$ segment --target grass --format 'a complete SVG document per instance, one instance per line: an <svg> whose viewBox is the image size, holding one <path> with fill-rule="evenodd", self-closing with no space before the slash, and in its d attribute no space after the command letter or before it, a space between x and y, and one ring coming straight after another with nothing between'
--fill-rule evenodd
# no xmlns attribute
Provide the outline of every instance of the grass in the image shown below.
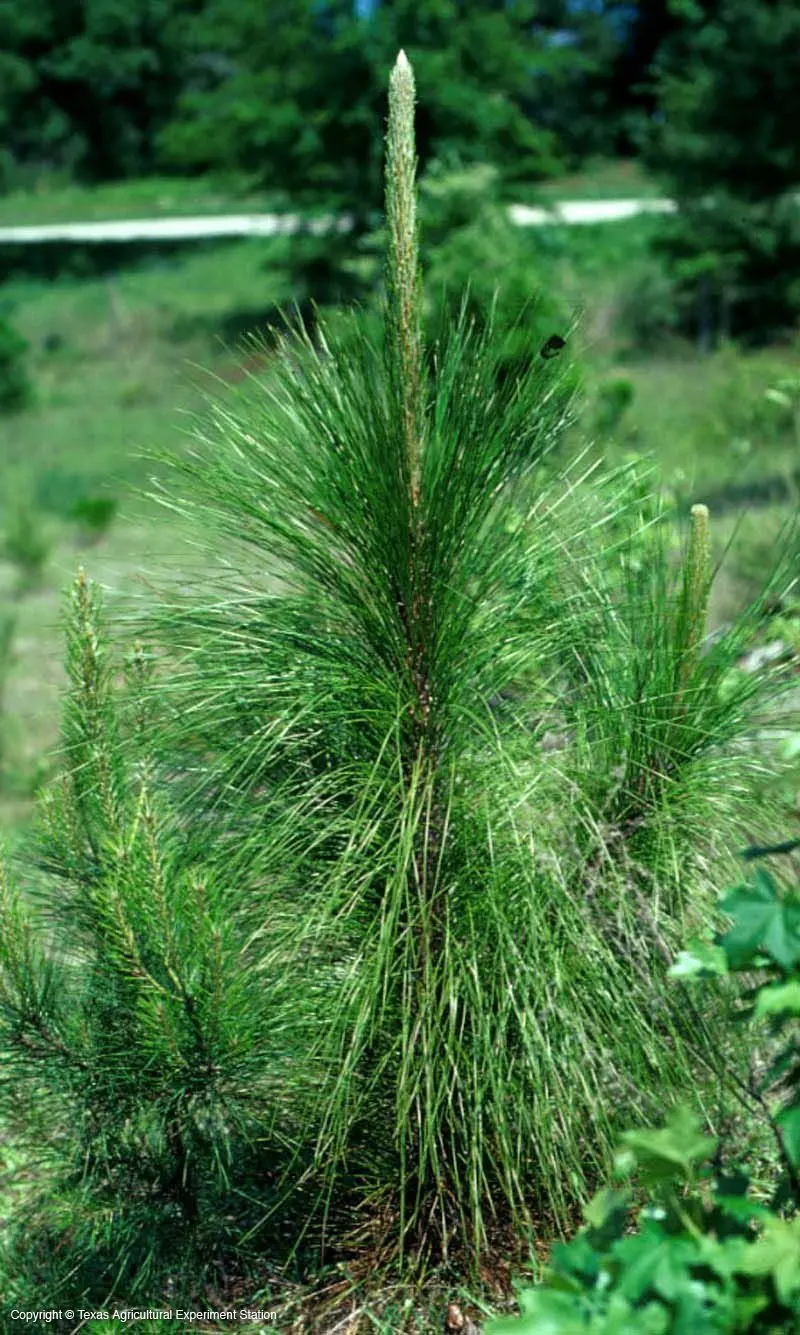
<svg viewBox="0 0 800 1335"><path fill-rule="evenodd" d="M3 440L3 513L13 505L32 504L43 516L62 521L79 496L143 479L147 473L137 456L152 444L180 438L183 411L198 400L199 385L209 377L197 367L210 365L218 375L235 375L239 360L225 345L228 322L266 320L276 301L286 299L286 288L272 281L265 266L272 244L256 241L207 247L147 266L122 271L106 279L9 283L4 290L4 305L31 346L31 366L37 397L31 410L7 417L0 424Z"/></svg>
<svg viewBox="0 0 800 1335"><path fill-rule="evenodd" d="M542 195L552 200L571 201L659 197L663 192L659 185L648 176L637 161L630 159L608 160L601 159L584 165L579 172L553 179L539 187Z"/></svg>
<svg viewBox="0 0 800 1335"><path fill-rule="evenodd" d="M192 250L180 259L122 271L108 280L9 283L2 296L31 347L31 368L37 391L32 408L0 419L2 450L2 526L8 527L21 507L32 514L50 550L41 586L21 599L12 665L6 697L14 781L0 806L0 818L8 829L28 810L39 757L54 741L58 690L63 683L60 590L69 582L81 554L81 529L69 517L74 504L87 496L110 496L121 502L121 518L98 545L86 551L97 580L113 589L124 589L181 545L177 524L165 521L161 510L131 501L130 489L145 486L151 469L141 457L152 445L171 445L179 451L188 426L183 414L199 406L203 389L209 388L208 366L220 377L240 375L240 359L223 344L226 322L267 313L275 300L286 296L264 269L270 243L255 241ZM0 563L1 586L9 599L16 579L13 565ZM261 304L253 312L254 292Z"/></svg>
<svg viewBox="0 0 800 1335"><path fill-rule="evenodd" d="M254 187L244 179L231 178L225 179L174 177L157 177L87 186L66 182L61 179L41 176L33 188L13 190L0 196L0 226L41 225L59 223L122 220L132 218L206 215L247 212L269 212L281 204L280 197L274 192Z"/></svg>
<svg viewBox="0 0 800 1335"><path fill-rule="evenodd" d="M0 227L161 217L280 211L290 206L279 193L255 187L244 177L213 178L157 177L87 186L69 183L60 178L41 175L32 187L0 194ZM655 197L661 193L634 161L598 161L579 172L528 188L551 200L570 200Z"/></svg>

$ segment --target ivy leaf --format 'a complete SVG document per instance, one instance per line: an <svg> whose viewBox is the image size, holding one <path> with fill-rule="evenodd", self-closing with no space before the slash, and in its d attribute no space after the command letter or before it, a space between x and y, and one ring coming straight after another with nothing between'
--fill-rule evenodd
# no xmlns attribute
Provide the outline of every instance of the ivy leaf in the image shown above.
<svg viewBox="0 0 800 1335"><path fill-rule="evenodd" d="M768 872L761 868L757 872L752 886L742 886L733 891L722 903L721 910L735 919L733 927L719 938L718 944L726 951L730 965L735 968L745 967L761 948L782 968L790 972L800 959L800 904L793 902L785 903L780 900L775 882Z"/></svg>
<svg viewBox="0 0 800 1335"><path fill-rule="evenodd" d="M754 1275L771 1275L780 1301L791 1307L794 1294L800 1291L800 1216L787 1220L774 1216L765 1222L763 1233L752 1245L742 1260L739 1273Z"/></svg>
<svg viewBox="0 0 800 1335"><path fill-rule="evenodd" d="M623 1135L622 1141L635 1156L652 1181L659 1181L676 1176L676 1171L684 1177L691 1177L694 1165L709 1158L716 1148L717 1140L702 1134L700 1121L689 1109L682 1108L673 1112L666 1127L660 1130L631 1131Z"/></svg>

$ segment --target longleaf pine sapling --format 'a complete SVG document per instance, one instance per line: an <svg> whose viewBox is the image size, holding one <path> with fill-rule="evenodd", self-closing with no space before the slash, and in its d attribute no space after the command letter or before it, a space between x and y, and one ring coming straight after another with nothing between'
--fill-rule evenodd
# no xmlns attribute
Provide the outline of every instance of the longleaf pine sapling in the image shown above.
<svg viewBox="0 0 800 1335"><path fill-rule="evenodd" d="M501 376L506 347L493 322L472 323L468 304L425 346L416 208L413 71L402 53L391 75L386 167L387 268L381 333L357 311L275 341L264 371L210 404L191 449L169 461L184 490L160 498L194 525L204 570L137 615L123 709L94 590L81 574L72 595L62 781L48 793L34 902L0 894L0 1115L26 1133L54 1211L14 1223L8 1271L19 1306L41 1305L44 1257L57 1271L49 1292L101 1302L176 1289L204 1293L210 1262L263 1291L264 1263L365 1253L415 1266L440 1261L477 1272L487 1259L525 1254L575 1223L596 1182L610 1172L617 1133L714 1082L714 1015L696 1031L658 953L680 947L685 916L712 921L717 879L686 870L676 853L711 814L717 828L752 806L745 777L761 762L746 745L774 679L729 680L747 627L708 648L703 642L709 588L707 515L697 508L677 600L667 550L626 578L618 551L641 540L640 496L623 475L602 478L554 455L573 419L563 390L566 355L531 356L525 376ZM555 753L543 741L556 728L565 741ZM654 837L632 841L643 819Z"/></svg>
<svg viewBox="0 0 800 1335"><path fill-rule="evenodd" d="M549 461L574 417L563 391L566 356L532 357L525 377L498 376L504 346L493 323L473 324L467 303L431 347L424 346L416 200L413 72L402 52L390 77L386 164L387 257L382 337L357 312L275 345L268 372L211 407L193 454L175 461L188 499L168 503L200 522L214 559L225 552L219 587L199 602L170 593L149 624L171 656L172 725L160 744L195 780L185 818L238 885L254 933L275 962L264 988L284 979L319 1012L294 1069L308 1071L317 1102L296 1130L305 1186L318 1188L327 1238L348 1234L354 1197L405 1258L468 1256L477 1264L494 1236L530 1238L544 1220L563 1228L613 1153L615 1119L638 1117L697 1081L697 1047L666 980L638 969L641 918L609 856L589 865L575 835L619 760L613 738L634 722L630 766L651 763L654 710L672 736L677 694L675 629L653 591L653 628L665 641L653 659L635 628L642 607L623 608L601 543L605 524L639 525L637 501L625 482L584 485ZM548 758L536 738L569 710L575 744L558 761ZM276 865L269 830L291 827L294 862ZM714 717L733 734L749 726L747 710L720 704ZM701 597L693 578L687 647L696 646ZM522 704L499 715L492 705L511 684ZM654 909L659 942L679 929ZM680 907L696 890L682 881L672 895ZM701 691L703 729L716 678ZM702 759L716 744L711 734L695 751ZM299 1176L293 1163L286 1170L286 1193ZM652 572L655 591L668 565ZM620 659L609 674L604 652Z"/></svg>

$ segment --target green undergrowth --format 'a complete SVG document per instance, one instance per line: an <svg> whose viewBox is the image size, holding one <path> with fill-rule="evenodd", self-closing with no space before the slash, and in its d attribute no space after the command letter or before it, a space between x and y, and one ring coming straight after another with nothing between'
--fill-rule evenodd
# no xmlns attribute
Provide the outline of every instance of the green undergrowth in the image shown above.
<svg viewBox="0 0 800 1335"><path fill-rule="evenodd" d="M59 177L42 174L31 188L11 190L0 195L0 226L26 226L164 216L187 216L270 211L287 203L273 193L254 188L243 178L222 179L181 177L158 177L105 183L89 186L74 184Z"/></svg>
<svg viewBox="0 0 800 1335"><path fill-rule="evenodd" d="M636 1331L653 1335L687 1332L797 1332L800 1301L800 1047L797 1034L800 1009L800 898L795 877L783 877L763 866L726 896L721 907L731 923L728 929L681 952L669 971L673 978L713 981L739 975L738 1023L749 1021L757 1046L741 1099L774 1135L774 1165L768 1198L755 1188L751 1165L729 1138L709 1138L699 1120L685 1109L676 1111L664 1128L626 1133L616 1163L617 1186L604 1188L587 1208L585 1226L572 1241L555 1246L545 1281L519 1291L520 1317L489 1321L486 1335L576 1335ZM763 858L796 852L800 839L787 839L782 845L748 849L746 856ZM631 1177L650 1191L647 1204L635 1212L635 1230L631 1231Z"/></svg>
<svg viewBox="0 0 800 1335"><path fill-rule="evenodd" d="M208 215L245 212L260 212L291 209L291 201L272 192L253 188L246 178L157 177L87 186L70 183L58 177L41 174L32 187L8 191L0 196L0 226L18 226L68 222L97 221L142 217ZM590 163L579 173L535 185L532 192L545 198L575 199L638 198L659 193L635 161Z"/></svg>

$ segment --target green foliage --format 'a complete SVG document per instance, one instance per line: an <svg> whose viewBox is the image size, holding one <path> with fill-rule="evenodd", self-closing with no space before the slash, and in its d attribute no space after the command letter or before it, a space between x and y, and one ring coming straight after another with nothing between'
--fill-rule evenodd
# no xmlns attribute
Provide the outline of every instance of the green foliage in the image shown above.
<svg viewBox="0 0 800 1335"><path fill-rule="evenodd" d="M706 348L731 335L763 339L794 324L800 305L800 288L795 277L800 257L800 212L790 194L800 182L800 159L793 127L800 113L800 14L792 0L765 6L746 0L722 0L710 16L693 5L694 15L662 49L656 68L661 116L642 133L645 161L660 174L680 206L677 216L665 224L661 247L667 254L684 297L684 320Z"/></svg>
<svg viewBox="0 0 800 1335"><path fill-rule="evenodd" d="M15 412L26 406L31 399L32 389L26 366L26 356L29 349L28 344L7 320L0 318L0 412Z"/></svg>
<svg viewBox="0 0 800 1335"><path fill-rule="evenodd" d="M617 301L617 316L622 337L627 349L634 354L651 354L662 347L680 330L681 312L675 279L671 277L663 261L651 255L630 267L622 281Z"/></svg>
<svg viewBox="0 0 800 1335"><path fill-rule="evenodd" d="M626 121L631 108L654 104L647 74L653 57L678 21L666 3L638 5L622 0L579 6L560 0L469 3L435 0L375 5L367 15L334 0L293 0L268 10L251 0L99 0L73 7L45 0L28 15L9 2L0 6L0 126L3 132L0 189L17 189L46 177L131 178L166 158L184 168L241 168L291 196L344 201L356 209L379 204L380 166L377 153L384 75L400 45L411 51L422 76L424 97L418 137L422 163L452 148L472 162L495 161L522 189L563 163L574 166L590 155L612 156L632 149Z"/></svg>
<svg viewBox="0 0 800 1335"><path fill-rule="evenodd" d="M676 282L678 307L684 330L693 333L704 352L730 337L741 338L761 345L793 328L800 308L800 285L795 278L800 260L800 212L793 197L753 202L739 197L731 189L717 189L711 201L684 199L679 214L665 226L657 247L668 259Z"/></svg>
<svg viewBox="0 0 800 1335"><path fill-rule="evenodd" d="M663 121L646 140L648 157L684 187L684 191L696 200L707 191L728 190L737 198L756 202L776 198L798 183L797 147L791 128L798 109L798 37L800 18L794 5L783 0L766 7L743 0L722 0L713 6L692 5L685 8L686 20L661 50L656 64Z"/></svg>
<svg viewBox="0 0 800 1335"><path fill-rule="evenodd" d="M21 596L40 584L46 562L50 553L50 544L42 527L40 518L33 508L22 506L12 511L6 527L2 548L3 556L15 566L18 574L17 597Z"/></svg>
<svg viewBox="0 0 800 1335"><path fill-rule="evenodd" d="M595 422L597 431L602 435L616 431L634 400L635 394L635 387L631 380L625 377L616 377L601 382L598 391Z"/></svg>
<svg viewBox="0 0 800 1335"><path fill-rule="evenodd" d="M7 1233L4 1271L13 1287L21 1277L49 1299L102 1298L110 1284L125 1297L150 1296L155 1286L193 1261L193 1277L209 1268L233 1230L241 1238L267 1209L273 1157L285 1111L275 1093L287 1059L287 1027L279 1019L273 989L269 1012L264 1012L263 958L254 956L239 893L191 856L191 832L181 828L157 790L158 761L152 750L151 720L144 697L149 667L139 648L128 657L126 697L112 696L113 663L104 645L98 598L81 572L73 589L67 660L70 688L63 717L64 767L44 798L35 862L57 892L48 896L45 916L37 904L36 881L19 891L5 875L0 893L3 929L0 945L0 1111L3 1126L23 1149L32 1186L15 1229ZM232 1181L237 1193L249 1188L250 1202L231 1198ZM304 1011L293 1004L290 1028Z"/></svg>
<svg viewBox="0 0 800 1335"><path fill-rule="evenodd" d="M153 164L156 135L174 107L178 91L189 76L186 30L201 5L200 0L96 0L84 5L65 6L57 0L44 0L28 12L8 2L0 7L1 58L0 79L0 123L6 155L5 187L24 179L25 170L50 163L91 178L121 177L143 171Z"/></svg>
<svg viewBox="0 0 800 1335"><path fill-rule="evenodd" d="M79 526L82 542L90 544L98 543L107 533L117 512L117 502L113 497L101 496L83 496L72 506L71 517Z"/></svg>
<svg viewBox="0 0 800 1335"><path fill-rule="evenodd" d="M472 4L468 7L411 0L377 7L369 18L354 18L350 6L318 6L298 0L269 12L256 0L210 0L193 31L197 54L215 50L216 61L205 60L204 79L182 96L182 114L163 136L170 160L198 167L240 167L289 194L293 201L334 203L361 216L381 206L380 148L385 79L398 48L406 48L419 72L422 92L417 141L421 166L444 151L458 151L468 162L494 161L510 180L528 181L554 171L559 156L555 139L526 114L523 103L531 88L530 66L547 60L545 44L532 26L530 5Z"/></svg>
<svg viewBox="0 0 800 1335"><path fill-rule="evenodd" d="M752 1198L750 1178L740 1165L725 1162L724 1146L704 1135L700 1121L685 1109L676 1111L662 1130L627 1132L617 1161L617 1177L635 1176L638 1188L649 1191L649 1203L637 1210L635 1231L630 1231L631 1187L604 1188L585 1210L586 1226L569 1244L555 1246L546 1282L519 1292L521 1317L489 1322L486 1335L575 1335L583 1331L601 1335L633 1331L656 1335L683 1332L795 1332L800 1296L800 1050L797 1034L800 1005L800 894L780 885L768 871L759 868L751 882L738 886L720 905L733 926L716 936L713 946L700 941L681 953L670 974L681 980L744 976L739 1016L768 1027L773 1057L766 1074L743 1090L746 1103L773 1123L783 1167L770 1205ZM749 850L754 853L791 852L800 842L795 839L776 849ZM763 1091L773 1089L773 1100L767 1105Z"/></svg>
<svg viewBox="0 0 800 1335"><path fill-rule="evenodd" d="M633 471L631 503L640 509L640 525L633 533L622 523L605 559L590 556L591 541L571 536L568 557L558 572L552 598L567 598L576 608L562 667L570 686L558 712L565 725L586 747L576 747L572 776L584 799L574 810L580 839L591 859L616 860L627 866L631 893L654 874L662 879L662 892L672 903L704 842L703 827L718 820L720 789L733 779L723 777L738 735L743 737L759 716L767 730L767 700L791 689L791 676L774 672L766 679L733 671L760 623L770 587L722 634L706 641L705 605L710 589L710 558L704 537L699 559L693 546L702 530L704 507L694 507L691 534L678 569L666 508L649 496ZM783 589L793 574L793 552L775 572L773 589ZM639 911L647 921L647 910L641 901Z"/></svg>
<svg viewBox="0 0 800 1335"><path fill-rule="evenodd" d="M794 425L791 400L785 390L777 388L785 383L783 377L766 388L763 387L764 374L762 370L737 365L734 349L729 346L721 350L718 364L722 373L715 381L706 416L705 431L714 431L719 442L724 441L742 453L765 444L769 446L792 431Z"/></svg>

